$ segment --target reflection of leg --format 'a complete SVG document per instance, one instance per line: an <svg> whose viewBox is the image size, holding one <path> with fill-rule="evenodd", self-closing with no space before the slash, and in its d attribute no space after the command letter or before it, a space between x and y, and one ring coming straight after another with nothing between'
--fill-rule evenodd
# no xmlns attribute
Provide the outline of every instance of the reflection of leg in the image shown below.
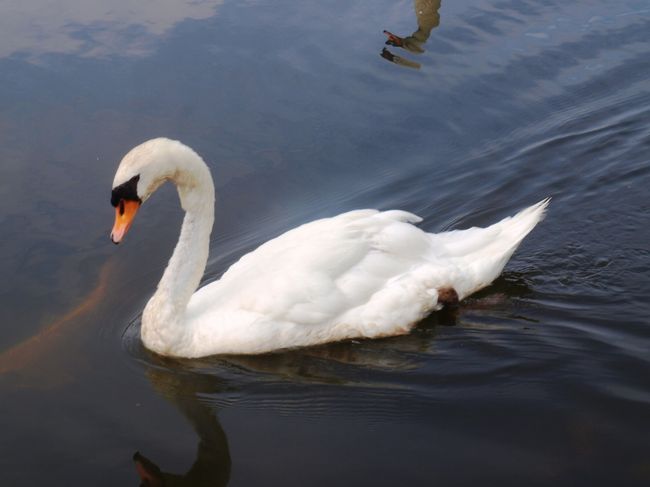
<svg viewBox="0 0 650 487"><path fill-rule="evenodd" d="M420 54L424 52L424 45L430 36L432 29L438 27L440 20L440 16L438 12L441 3L440 0L415 0L414 4L418 27L418 29L409 36L404 38L396 35L386 30L383 31L388 38L386 41L386 45L402 48L416 54Z"/></svg>
<svg viewBox="0 0 650 487"><path fill-rule="evenodd" d="M440 20L439 9L441 4L441 0L415 0L415 11L417 20L418 28L410 37L421 44L423 44L427 41L433 29L439 26Z"/></svg>

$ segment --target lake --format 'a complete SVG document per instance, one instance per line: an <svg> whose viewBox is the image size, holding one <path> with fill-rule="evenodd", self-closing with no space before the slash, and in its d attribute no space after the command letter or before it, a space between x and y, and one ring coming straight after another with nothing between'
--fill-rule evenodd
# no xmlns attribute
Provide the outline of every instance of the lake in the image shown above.
<svg viewBox="0 0 650 487"><path fill-rule="evenodd" d="M642 0L526 0L306 1L232 0L111 2L31 1L0 4L0 159L2 166L0 360L0 484L10 486L57 485L144 485L283 486L650 485L650 3ZM177 240L182 214L174 189L166 185L143 207L124 244L116 247L108 240L114 213L109 201L113 175L121 158L131 147L158 135L178 139L194 148L210 165L217 191L216 220L204 283L215 280L244 253L300 223L358 208L403 209L424 217L421 227L429 232L488 225L548 196L553 197L546 219L527 237L498 280L453 311L434 313L406 336L346 342L255 357L215 357L199 360L164 360L141 347L138 322Z"/></svg>

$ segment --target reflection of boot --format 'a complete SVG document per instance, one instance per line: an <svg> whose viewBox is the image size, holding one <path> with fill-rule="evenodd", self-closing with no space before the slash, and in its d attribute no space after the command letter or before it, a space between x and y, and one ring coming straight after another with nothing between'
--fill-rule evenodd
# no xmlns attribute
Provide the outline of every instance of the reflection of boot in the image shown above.
<svg viewBox="0 0 650 487"><path fill-rule="evenodd" d="M385 43L387 45L398 47L402 47L403 43L403 39L401 37L397 36L386 30L382 31L388 38Z"/></svg>
<svg viewBox="0 0 650 487"><path fill-rule="evenodd" d="M384 59L386 59L391 62L395 62L395 60L396 56L391 53L388 49L384 48L383 48L380 54Z"/></svg>
<svg viewBox="0 0 650 487"><path fill-rule="evenodd" d="M420 69L421 65L418 63L399 56L395 55L384 47L380 54L381 57L395 64L415 69Z"/></svg>

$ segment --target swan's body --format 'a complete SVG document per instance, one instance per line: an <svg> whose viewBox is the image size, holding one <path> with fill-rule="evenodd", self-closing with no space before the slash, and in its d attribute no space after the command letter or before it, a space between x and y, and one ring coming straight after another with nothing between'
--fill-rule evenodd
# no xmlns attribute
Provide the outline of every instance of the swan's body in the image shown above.
<svg viewBox="0 0 650 487"><path fill-rule="evenodd" d="M166 179L177 185L182 207L186 213L178 243L155 293L146 306L142 318L142 341L147 348L166 356L197 357L218 354L256 354L280 349L312 345L358 337L370 338L403 334L429 313L441 308L438 290L452 288L461 299L491 283L499 274L521 241L543 217L547 199L489 227L430 234L414 226L421 218L403 211L359 210L307 223L264 244L232 265L221 279L196 291L207 261L210 234L214 216L214 189L208 168L199 156L181 143L165 139L155 139L136 147L122 160L114 181L114 204L135 187L137 202L143 201ZM126 230L114 230L118 242Z"/></svg>

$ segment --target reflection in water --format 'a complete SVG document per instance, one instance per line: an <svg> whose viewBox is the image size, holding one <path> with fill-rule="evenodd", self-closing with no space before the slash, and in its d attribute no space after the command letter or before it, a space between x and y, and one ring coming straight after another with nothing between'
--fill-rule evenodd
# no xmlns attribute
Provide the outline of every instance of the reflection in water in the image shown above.
<svg viewBox="0 0 650 487"><path fill-rule="evenodd" d="M416 54L420 54L424 52L423 46L427 41L430 36L432 30L439 26L440 20L439 9L441 5L441 0L414 0L414 6L418 25L418 29L409 36L404 38L385 30L384 31L388 38L385 45L387 45L401 48ZM417 69L421 68L421 64L394 54L385 47L380 55L385 59L396 64L407 67Z"/></svg>
<svg viewBox="0 0 650 487"><path fill-rule="evenodd" d="M508 296L524 296L530 293L526 280L517 274L507 273L498 278L492 286L478 293L455 309L451 308L431 314L411 334L376 340L347 341L271 354L245 356L219 356L179 360L160 357L144 349L139 341L139 330L133 325L125 337L127 346L145 368L146 375L157 393L173 404L191 424L199 439L196 458L191 468L184 474L165 472L151 459L137 451L133 457L136 471L143 486L226 486L230 480L231 460L227 437L216 415L215 407L229 402L227 396L235 390L238 404L257 409L278 411L284 414L334 414L345 411L345 407L368 420L405 413L404 403L396 394L397 389L403 395L408 386L401 382L402 375L392 374L418 370L427 363L426 356L435 353L435 329L440 326L454 326L466 310L487 309L500 306L507 309L512 305ZM334 400L330 395L340 393L340 386L348 391L349 404L342 404L336 395Z"/></svg>
<svg viewBox="0 0 650 487"><path fill-rule="evenodd" d="M192 426L199 439L195 461L188 472L180 474L163 471L152 459L137 451L133 459L142 486L226 486L230 478L231 461L227 437L218 420L214 409L219 397L246 384L270 389L270 394L263 393L254 397L255 407L282 409L285 413L294 409L304 412L321 411L323 397L314 394L306 405L302 395L287 391L285 386L293 385L301 389L307 385L335 384L341 386L363 387L369 372L395 371L413 369L423 365L411 355L427 351L432 346L433 334L424 337L413 334L382 340L347 341L321 346L256 356L234 356L176 360L159 357L143 349L137 340L127 336L127 346L134 346L133 353L141 354L147 376L157 393L175 405ZM441 312L433 315L431 324L455 324L455 315ZM368 401L376 408L377 396L368 396ZM139 337L138 330L131 329L128 334ZM367 386L376 391L378 384L371 382Z"/></svg>
<svg viewBox="0 0 650 487"><path fill-rule="evenodd" d="M200 400L200 396L216 394L223 386L220 380L213 376L193 374L189 377L175 369L151 368L146 373L157 392L174 404L183 414L191 424L199 438L196 458L190 470L184 474L175 474L162 471L155 463L137 451L133 458L136 469L143 486L151 487L166 486L204 486L217 487L227 485L230 477L231 461L227 438L210 404Z"/></svg>
<svg viewBox="0 0 650 487"><path fill-rule="evenodd" d="M41 328L38 333L7 349L0 351L0 376L8 374L18 375L22 384L35 384L48 387L65 382L72 371L73 367L69 365L63 366L62 357L66 359L71 358L66 354L61 354L61 347L70 341L72 329L81 327L85 321L93 316L104 301L114 273L114 258L104 264L100 271L98 281L93 289L85 296L81 302L63 315Z"/></svg>
<svg viewBox="0 0 650 487"><path fill-rule="evenodd" d="M216 8L224 0L208 0L192 2L179 2L175 0L115 0L109 3L102 0L58 0L54 2L37 0L26 2L11 2L11 8L4 8L0 20L0 57L6 57L16 53L31 56L47 53L63 53L87 56L126 55L139 55L148 52L152 36L159 36L184 19L205 19L213 16Z"/></svg>
<svg viewBox="0 0 650 487"><path fill-rule="evenodd" d="M389 61L399 65L407 67L416 69L420 69L421 65L420 63L415 62L403 57L395 55L387 49L383 48L380 54L383 58Z"/></svg>

